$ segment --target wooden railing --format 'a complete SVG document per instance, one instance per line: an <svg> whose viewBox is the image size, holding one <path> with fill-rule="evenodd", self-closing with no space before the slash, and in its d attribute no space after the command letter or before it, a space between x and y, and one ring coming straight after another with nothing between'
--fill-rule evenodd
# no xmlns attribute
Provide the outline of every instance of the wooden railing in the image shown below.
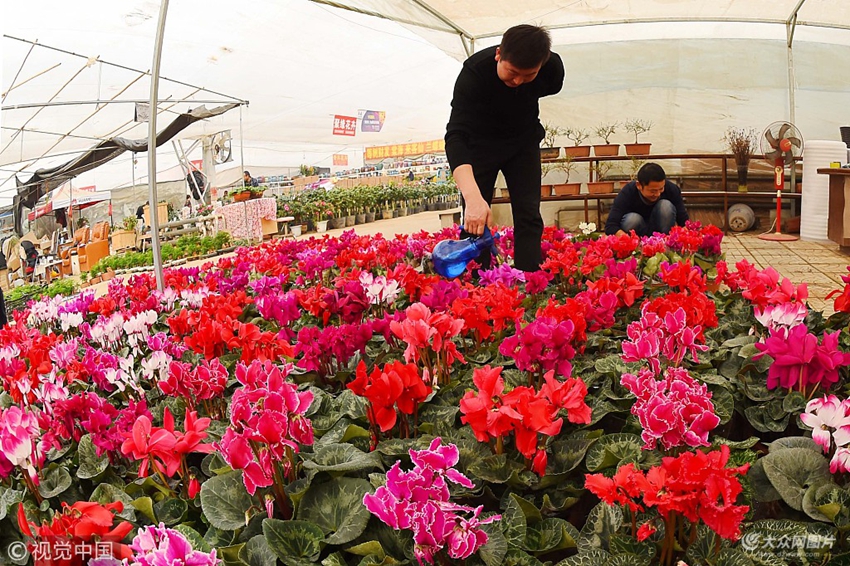
<svg viewBox="0 0 850 566"><path fill-rule="evenodd" d="M564 163L570 161L574 163L589 163L588 183L596 181L594 173L598 162L607 161L628 161L637 160L645 162L649 161L684 160L718 160L720 164L721 190L728 191L729 171L729 161L732 160L734 174L734 155L719 153L687 153L683 154L658 154L629 156L625 155L611 156L598 156L563 158L540 160L545 164ZM791 167L785 176L790 175L790 181L793 193L796 183L796 167ZM764 162L764 155L752 155L751 160L751 165L756 162ZM678 176L667 173L669 177L674 178ZM794 162L803 160L799 157ZM758 173L751 169L750 173Z"/></svg>

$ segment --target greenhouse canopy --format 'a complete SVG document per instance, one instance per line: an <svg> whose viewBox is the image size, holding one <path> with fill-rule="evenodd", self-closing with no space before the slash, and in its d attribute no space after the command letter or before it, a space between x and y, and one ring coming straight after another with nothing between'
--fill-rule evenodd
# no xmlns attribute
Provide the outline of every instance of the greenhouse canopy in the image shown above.
<svg viewBox="0 0 850 566"><path fill-rule="evenodd" d="M239 104L238 108L192 125L158 150L158 170L171 169L184 149L191 160L201 158L200 137L230 130L233 161L267 166L332 165L334 155L346 155L350 167L360 165L367 146L425 141L442 137L449 112L452 88L462 60L471 52L497 43L503 30L518 23L546 24L552 31L555 49L564 60L567 76L562 92L541 102L541 119L561 127L592 131L596 125L641 118L654 124L642 140L653 143L653 153L723 151L722 135L728 127L751 127L759 131L775 120L794 120L806 139L836 139L850 107L846 77L850 75L850 3L837 0L699 0L561 0L557 1L457 0L248 0L238 3L210 0L202 5L172 2L167 13L158 112L161 127L174 116L202 105ZM40 168L56 167L116 134L134 140L146 137L147 123L138 121L136 102L146 100L159 5L155 2L121 3L91 0L83 11L74 3L38 0L7 5L3 20L2 110L0 136L0 204L7 204L16 190L16 179L25 180ZM124 155L80 177L78 184L107 189L146 182L147 161L144 154ZM355 117L363 110L387 112L381 132L356 132L355 136L333 135L334 116ZM620 126L612 141L633 142Z"/></svg>

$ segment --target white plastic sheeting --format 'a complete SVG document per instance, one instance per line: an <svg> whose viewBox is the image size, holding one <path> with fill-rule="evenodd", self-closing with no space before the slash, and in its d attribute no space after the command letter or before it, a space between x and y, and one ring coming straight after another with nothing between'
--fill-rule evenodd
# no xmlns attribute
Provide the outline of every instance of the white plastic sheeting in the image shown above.
<svg viewBox="0 0 850 566"><path fill-rule="evenodd" d="M399 24L297 0L248 0L236 3L212 0L204 2L171 2L166 26L161 75L186 84L160 80L161 109L203 87L221 95L200 91L170 111L201 105L191 100L229 100L228 96L251 101L242 113L244 144L240 141L238 109L204 123L191 126L179 136L184 139L231 128L234 160L254 164L293 166L304 164L330 166L333 153L347 154L352 165L361 163L364 146L441 138L448 116L452 80L460 68L458 62ZM2 23L4 34L85 55L82 59L38 46L30 51L30 45L4 37L2 43L2 92L15 85L2 102L0 142L0 204L7 204L15 192L14 173L60 164L113 132L137 139L146 137L147 124L133 125L134 104L56 106L45 108L10 109L17 105L53 101L135 100L149 97L149 76L88 60L89 56L143 71L150 68L158 7L158 2L89 0L82 4L55 0L35 0L4 5ZM333 114L356 116L359 109L387 111L387 121L381 133L359 133L354 137L332 136ZM79 183L104 189L133 185L132 157L127 154L79 179ZM170 143L158 149L158 169L167 170L177 163ZM146 155L136 155L135 182L146 180ZM158 120L161 127L169 122L171 114L163 113ZM9 143L18 127L29 129ZM53 148L59 133L71 133ZM57 157L33 162L46 152ZM73 128L97 110L91 121ZM201 159L200 148L188 158Z"/></svg>
<svg viewBox="0 0 850 566"><path fill-rule="evenodd" d="M444 130L454 81L466 52L497 43L503 30L520 22L550 26L556 49L564 60L568 77L562 92L541 102L542 119L563 127L592 129L596 124L638 118L653 122L653 129L641 139L653 143L653 152L722 151L722 133L731 126L761 129L773 121L790 118L793 91L795 121L806 139L838 139L838 126L850 123L850 91L845 87L850 68L850 4L843 0L453 0L245 0L238 3L210 0L203 3L172 2L166 27L162 76L187 83L161 82L161 98L175 101L190 95L193 100L238 98L251 101L243 113L244 144L240 143L238 110L185 131L184 138L231 128L236 162L244 150L245 163L285 166L330 165L333 153L346 153L352 166L359 164L364 146L441 138ZM36 0L5 5L3 33L143 70L150 66L158 3L145 0L126 2L90 0L83 5L55 0ZM3 111L0 142L0 205L14 192L13 172L57 164L67 156L33 162L46 151L52 155L85 149L109 133L132 126L132 104L103 105L94 117L53 147L58 137L34 131L66 133L98 107L90 105ZM80 74L55 100L145 99L149 88L148 77L131 72L37 48L26 58L30 45L3 38L2 91L15 84L2 106L48 101L73 74ZM78 180L103 189L145 181L146 157L138 155L134 173L129 155ZM330 135L334 113L355 115L358 109L385 110L388 116L383 132L348 138ZM176 165L170 146L158 150L161 171ZM789 59L787 22L799 4L797 24ZM128 137L145 137L145 125L126 131ZM11 135L24 124L29 131L8 144ZM628 143L629 135L620 128L613 141ZM342 5L374 16L341 10L330 5ZM200 85L218 94L193 89Z"/></svg>
<svg viewBox="0 0 850 566"><path fill-rule="evenodd" d="M816 169L829 167L832 162L837 161L843 163L847 160L848 151L845 143L834 141L810 140L805 143L803 155L803 173L804 179L802 195L800 235L803 240L810 241L828 241L829 197L829 176L818 174Z"/></svg>

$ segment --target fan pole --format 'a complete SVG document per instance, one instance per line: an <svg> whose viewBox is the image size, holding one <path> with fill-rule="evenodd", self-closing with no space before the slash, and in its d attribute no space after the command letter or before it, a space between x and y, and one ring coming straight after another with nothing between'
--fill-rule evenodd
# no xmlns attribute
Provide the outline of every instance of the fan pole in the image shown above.
<svg viewBox="0 0 850 566"><path fill-rule="evenodd" d="M776 213L776 233L759 235L759 239L770 241L795 241L800 239L796 236L781 233L781 213L782 201L781 197L784 186L784 165L785 161L783 157L776 159L774 166L774 185L776 192L776 200L777 204Z"/></svg>

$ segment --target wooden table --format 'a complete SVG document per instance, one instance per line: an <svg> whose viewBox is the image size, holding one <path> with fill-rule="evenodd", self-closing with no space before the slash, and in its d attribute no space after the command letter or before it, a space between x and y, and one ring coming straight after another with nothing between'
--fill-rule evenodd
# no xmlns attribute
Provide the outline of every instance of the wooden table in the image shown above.
<svg viewBox="0 0 850 566"><path fill-rule="evenodd" d="M827 235L829 239L837 243L842 247L850 247L850 169L834 168L818 168L817 173L829 175L829 197L828 214Z"/></svg>

